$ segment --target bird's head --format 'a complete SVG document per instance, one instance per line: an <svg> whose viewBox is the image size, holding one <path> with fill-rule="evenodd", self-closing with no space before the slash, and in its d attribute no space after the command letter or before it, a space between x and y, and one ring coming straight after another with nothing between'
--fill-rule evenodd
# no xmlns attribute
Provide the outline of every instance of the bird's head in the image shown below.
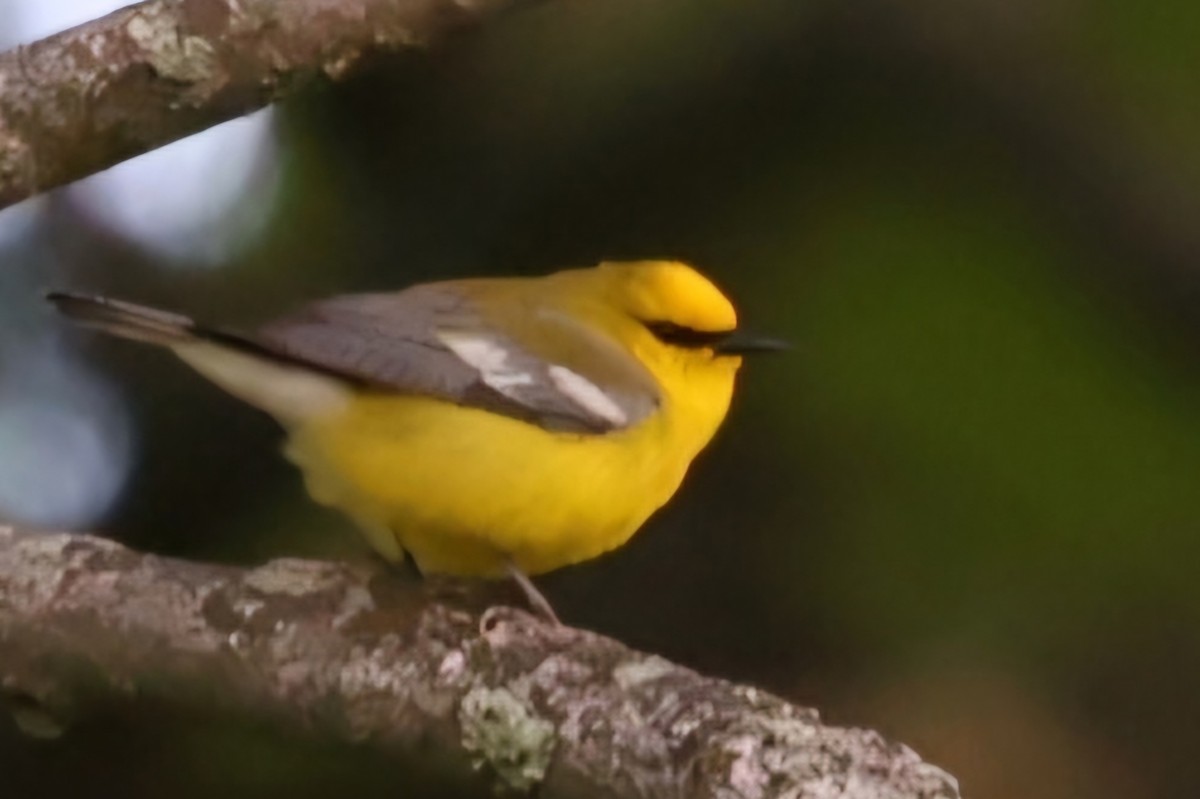
<svg viewBox="0 0 1200 799"><path fill-rule="evenodd" d="M748 335L739 330L736 312L731 301L707 278L691 266L678 261L660 260L605 262L596 267L596 275L607 284L609 301L648 332L663 347L689 357L730 360L746 354L784 349L786 345L778 340Z"/></svg>

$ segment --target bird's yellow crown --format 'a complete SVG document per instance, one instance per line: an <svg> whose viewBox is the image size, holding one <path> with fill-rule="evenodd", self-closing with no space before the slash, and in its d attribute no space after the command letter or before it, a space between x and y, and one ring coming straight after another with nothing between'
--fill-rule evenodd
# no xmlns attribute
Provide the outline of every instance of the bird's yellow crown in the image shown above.
<svg viewBox="0 0 1200 799"><path fill-rule="evenodd" d="M606 302L639 322L670 324L683 329L706 333L732 332L737 327L737 316L731 301L708 279L684 262L667 260L643 260L626 262L604 262L597 267L560 272L551 277L572 282L592 283L597 292L588 292L591 296L602 295Z"/></svg>
<svg viewBox="0 0 1200 799"><path fill-rule="evenodd" d="M730 300L711 282L692 267L678 261L638 261L622 263L608 262L600 266L601 273L612 275L617 289L618 299L628 313L643 321L671 323L683 328L704 332L726 332L734 330L737 325L736 313Z"/></svg>

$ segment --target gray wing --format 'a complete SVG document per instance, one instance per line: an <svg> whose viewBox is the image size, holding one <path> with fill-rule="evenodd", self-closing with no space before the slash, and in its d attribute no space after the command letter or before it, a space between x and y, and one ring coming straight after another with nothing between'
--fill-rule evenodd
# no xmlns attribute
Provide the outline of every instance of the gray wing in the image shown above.
<svg viewBox="0 0 1200 799"><path fill-rule="evenodd" d="M390 294L348 295L320 302L262 328L252 339L256 345L281 357L359 383L400 393L429 396L509 416L554 430L584 433L606 433L636 424L657 408L660 399L656 382L641 365L605 337L582 328L567 317L531 309L549 336L571 337L572 349L587 356L572 358L575 366L539 357L510 338L486 326L465 292L449 284L429 284ZM598 364L597 371L578 364Z"/></svg>

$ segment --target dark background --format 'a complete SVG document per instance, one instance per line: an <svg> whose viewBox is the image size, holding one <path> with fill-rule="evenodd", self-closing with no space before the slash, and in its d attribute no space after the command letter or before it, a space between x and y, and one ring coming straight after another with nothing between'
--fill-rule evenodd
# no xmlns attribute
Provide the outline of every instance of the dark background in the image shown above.
<svg viewBox="0 0 1200 799"><path fill-rule="evenodd" d="M101 531L145 550L246 564L279 555L362 557L349 524L307 502L296 474L277 457L277 428L158 353L66 329L41 308L37 292L50 284L95 289L239 324L263 318L305 298L477 274L534 274L609 258L668 256L693 260L736 297L746 323L794 341L790 354L748 364L732 415L675 500L621 551L540 581L564 618L717 675L763 685L840 723L874 727L956 774L974 799L1143 799L1200 795L1200 582L1200 409L1200 227L1200 4L1186 0L854 1L599 0L549 3L279 108L263 190L218 217L212 237L238 231L229 247L164 250L105 222L93 211L97 193L61 192L22 214L20 233L0 238L0 486L38 485L0 508L0 519ZM426 790L373 752L278 739L267 732L149 710L93 720L53 743L31 743L0 719L0 774L7 796L63 796L103 785L123 796L422 796ZM35 396L91 432L90 469L18 412ZM113 487L109 499L63 504L100 481Z"/></svg>

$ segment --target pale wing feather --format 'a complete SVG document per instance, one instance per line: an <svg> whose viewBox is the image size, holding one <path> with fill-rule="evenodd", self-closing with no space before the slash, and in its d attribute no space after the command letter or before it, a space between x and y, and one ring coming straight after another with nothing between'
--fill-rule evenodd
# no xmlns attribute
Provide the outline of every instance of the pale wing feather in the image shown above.
<svg viewBox="0 0 1200 799"><path fill-rule="evenodd" d="M554 313L534 314L535 325L545 325L544 336L567 337L577 355L570 364L560 364L540 356L487 325L462 289L452 284L430 284L391 294L350 295L320 302L264 327L253 340L282 356L358 382L398 392L430 396L540 424L550 429L586 433L603 433L637 424L658 406L657 386L644 368L609 339Z"/></svg>

